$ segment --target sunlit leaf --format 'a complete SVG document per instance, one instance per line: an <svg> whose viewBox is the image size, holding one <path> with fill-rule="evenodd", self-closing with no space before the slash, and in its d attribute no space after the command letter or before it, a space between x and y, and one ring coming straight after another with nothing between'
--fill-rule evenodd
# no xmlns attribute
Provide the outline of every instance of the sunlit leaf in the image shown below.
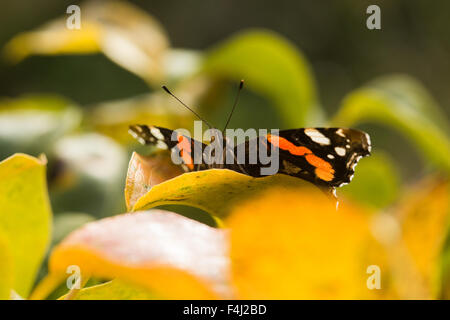
<svg viewBox="0 0 450 320"><path fill-rule="evenodd" d="M344 195L363 204L378 208L385 208L393 203L398 197L400 189L400 178L394 165L388 155L380 152L375 152L369 157L358 163L357 169L357 173L352 180L350 184L344 186L338 190L338 194Z"/></svg>
<svg viewBox="0 0 450 320"><path fill-rule="evenodd" d="M50 259L49 268L51 273L64 274L69 265L78 265L82 272L97 277L110 279L117 278L127 282L135 283L154 292L160 297L180 299L214 298L215 294L207 286L212 286L216 293L227 294L229 289L227 287L228 264L224 231L213 228L170 212L158 210L116 216L88 224L68 236L53 252Z"/></svg>
<svg viewBox="0 0 450 320"><path fill-rule="evenodd" d="M337 212L333 201L324 201L322 194L314 189L298 192L275 188L250 201L235 208L226 222L230 228L231 242L232 276L233 284L237 290L237 297L243 299L358 299L382 297L389 294L384 282L381 290L368 290L367 281L369 276L366 272L368 265L378 265L382 271L382 277L387 273L383 256L377 252L380 248L371 235L368 223L368 214L360 209L342 204Z"/></svg>
<svg viewBox="0 0 450 320"><path fill-rule="evenodd" d="M440 297L441 299L450 300L450 232L447 233L447 238L445 243L443 252L442 257L441 271L442 275L441 292Z"/></svg>
<svg viewBox="0 0 450 320"><path fill-rule="evenodd" d="M199 51L190 50L186 49L170 49L166 53L164 62L166 77L172 81L187 79L189 81L193 80L190 77L196 74L200 68L203 60L203 54Z"/></svg>
<svg viewBox="0 0 450 320"><path fill-rule="evenodd" d="M298 48L279 35L268 31L257 30L239 34L214 48L206 55L204 68L206 72L221 78L225 77L233 79L245 79L247 87L272 100L287 126L296 127L311 125L311 121L315 121L319 108L316 95L315 83L309 65Z"/></svg>
<svg viewBox="0 0 450 320"><path fill-rule="evenodd" d="M0 159L17 152L25 152L36 155L48 151L56 139L60 138L65 133L73 129L80 124L81 116L80 110L69 102L62 98L56 96L42 95L35 95L33 96L25 96L15 99L2 99L0 102Z"/></svg>
<svg viewBox="0 0 450 320"><path fill-rule="evenodd" d="M22 154L16 154L0 163L0 231L8 240L13 260L14 280L13 288L21 297L27 297L44 256L50 239L51 213L47 192L44 161Z"/></svg>
<svg viewBox="0 0 450 320"><path fill-rule="evenodd" d="M407 76L392 76L379 79L351 93L346 97L340 110L333 120L331 125L350 127L362 122L381 123L401 132L415 143L429 161L440 167L450 171L450 155L449 126L446 117L425 92L422 86Z"/></svg>
<svg viewBox="0 0 450 320"><path fill-rule="evenodd" d="M286 188L293 188L300 190L305 187L311 186L311 184L303 180L283 175L274 175L261 178L255 178L226 169L212 169L209 170L187 173L153 186L151 190L139 199L134 206L133 211L151 208L157 206L171 204L187 205L199 208L217 217L222 218L226 217L232 208L244 200L256 195L269 188L275 185L282 186ZM326 199L325 193L322 199Z"/></svg>
<svg viewBox="0 0 450 320"><path fill-rule="evenodd" d="M154 186L164 181L175 177L183 173L183 170L171 162L170 156L166 153L160 153L150 156L144 156L134 153L131 158L128 169L125 190L125 199L128 211L131 211L137 200L146 193Z"/></svg>
<svg viewBox="0 0 450 320"><path fill-rule="evenodd" d="M146 300L163 298L158 296L146 289L141 288L133 284L133 285L124 282L119 280L113 280L108 282L101 284L82 289L80 291L76 296L74 300ZM65 294L64 296L59 299L63 300L65 298Z"/></svg>
<svg viewBox="0 0 450 320"><path fill-rule="evenodd" d="M0 232L0 300L6 300L10 298L10 293L13 287L13 283L14 279L13 274L13 266L12 255L10 251L10 247L9 243L6 238Z"/></svg>
<svg viewBox="0 0 450 320"><path fill-rule="evenodd" d="M24 298L17 294L18 293L13 290L11 290L11 300L25 300Z"/></svg>
<svg viewBox="0 0 450 320"><path fill-rule="evenodd" d="M392 257L395 261L397 267L396 279L404 297L417 299L438 298L440 286L440 268L441 256L448 229L448 224L450 220L450 192L448 183L439 179L427 179L416 186L405 195L398 207L396 216L401 226L401 235L396 250L392 252Z"/></svg>
<svg viewBox="0 0 450 320"><path fill-rule="evenodd" d="M128 2L122 1L110 1L104 2L92 1L81 5L81 29L68 29L66 21L69 15L46 24L36 30L20 34L13 38L5 47L5 54L12 61L17 62L33 54L85 54L102 52L110 59L119 65L150 82L159 82L163 76L163 62L164 54L168 46L168 41L164 30L154 18Z"/></svg>

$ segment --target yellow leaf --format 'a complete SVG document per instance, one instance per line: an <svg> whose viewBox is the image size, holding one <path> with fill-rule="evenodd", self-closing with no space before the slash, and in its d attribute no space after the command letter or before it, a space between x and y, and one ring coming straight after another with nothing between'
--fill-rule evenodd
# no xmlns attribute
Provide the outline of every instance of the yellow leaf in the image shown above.
<svg viewBox="0 0 450 320"><path fill-rule="evenodd" d="M277 186L282 186L286 188L294 188L298 190L312 185L306 181L280 174L259 178L255 178L226 169L213 169L197 172L186 173L152 187L152 189L139 199L133 207L134 211L151 208L157 206L171 204L187 205L199 208L217 217L222 218L226 217L232 208L240 202L258 194L270 187ZM325 194L322 199L326 199Z"/></svg>
<svg viewBox="0 0 450 320"><path fill-rule="evenodd" d="M87 21L83 24L83 28L79 30L70 30L65 27L65 19L61 19L46 24L39 29L35 31L20 33L7 43L4 49L4 53L7 59L15 63L19 62L32 54L54 54L75 53L80 54L95 53L100 50L99 42L100 36L100 29L97 24L94 24Z"/></svg>
<svg viewBox="0 0 450 320"><path fill-rule="evenodd" d="M170 212L159 210L153 210L149 212L142 212L121 215L90 223L68 236L52 253L49 264L50 272L54 274L64 274L68 266L75 265L79 266L82 274L89 274L95 277L112 279L116 278L149 289L159 297L175 299L213 299L219 294L226 296L229 292L227 285L228 266L226 256L225 232L221 230L213 228Z"/></svg>
<svg viewBox="0 0 450 320"><path fill-rule="evenodd" d="M160 297L153 293L147 289L140 288L134 284L130 284L116 279L99 285L97 285L82 289L80 291L76 296L74 300L141 300L160 299L165 297ZM65 295L60 298L60 300L65 300L63 299L67 296Z"/></svg>
<svg viewBox="0 0 450 320"><path fill-rule="evenodd" d="M167 153L160 153L150 156L143 156L133 152L128 168L125 190L125 200L128 211L132 211L131 210L138 199L145 194L154 186L164 181L175 177L183 173L183 170L171 162L170 157Z"/></svg>
<svg viewBox="0 0 450 320"><path fill-rule="evenodd" d="M437 298L439 294L440 284L440 259L448 229L450 209L450 202L449 183L441 179L428 178L409 190L396 209L397 217L401 226L401 236L392 254L393 262L396 268L396 277L398 284L398 289L404 298L422 299Z"/></svg>
<svg viewBox="0 0 450 320"><path fill-rule="evenodd" d="M45 170L45 162L24 154L16 154L0 163L0 233L4 234L9 243L13 260L14 280L13 288L21 297L27 297L32 286L37 272L46 252L50 238L51 212L47 192Z"/></svg>
<svg viewBox="0 0 450 320"><path fill-rule="evenodd" d="M6 300L10 298L10 292L12 291L13 283L14 277L13 279L12 257L9 244L6 238L0 233L0 300Z"/></svg>
<svg viewBox="0 0 450 320"><path fill-rule="evenodd" d="M368 290L367 280L370 275L366 273L368 266L377 265L385 272L383 256L374 254L379 247L369 232L367 214L360 209L343 205L336 211L333 201L326 201L321 193L314 189L297 192L276 188L236 208L226 221L230 228L231 240L232 279L237 291L237 297L241 299L356 299L375 298L387 294L386 289L376 290Z"/></svg>
<svg viewBox="0 0 450 320"><path fill-rule="evenodd" d="M102 52L110 59L119 65L150 82L160 82L163 75L162 70L163 57L168 46L168 42L165 32L157 21L138 8L125 1L117 1L97 2L91 1L81 6L81 29L69 29L66 25L67 16L49 23L36 30L20 34L12 39L5 47L5 54L12 62L17 62L33 54L83 54Z"/></svg>

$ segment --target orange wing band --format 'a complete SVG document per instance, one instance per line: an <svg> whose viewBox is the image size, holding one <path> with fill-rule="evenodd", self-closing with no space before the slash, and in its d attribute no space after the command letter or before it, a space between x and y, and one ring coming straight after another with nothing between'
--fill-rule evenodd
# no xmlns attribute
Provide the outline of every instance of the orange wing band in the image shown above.
<svg viewBox="0 0 450 320"><path fill-rule="evenodd" d="M335 172L330 163L314 155L312 151L306 147L293 145L293 143L284 138L278 136L274 136L270 135L267 135L267 139L271 144L280 149L285 150L294 155L300 156L304 156L308 163L315 167L315 173L317 177L325 181L331 181L334 177L334 172Z"/></svg>
<svg viewBox="0 0 450 320"><path fill-rule="evenodd" d="M191 145L189 139L182 135L178 135L177 139L178 141L178 145L177 145L180 151L180 154L184 163L188 166L189 169L193 170L194 168L193 161L191 155Z"/></svg>

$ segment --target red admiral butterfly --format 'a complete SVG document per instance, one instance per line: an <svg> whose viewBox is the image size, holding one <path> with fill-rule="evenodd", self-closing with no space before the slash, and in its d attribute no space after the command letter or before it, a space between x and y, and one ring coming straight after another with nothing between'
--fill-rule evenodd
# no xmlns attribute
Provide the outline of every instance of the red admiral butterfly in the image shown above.
<svg viewBox="0 0 450 320"><path fill-rule="evenodd" d="M262 141L261 145L266 148L278 151L279 155L279 168L278 173L300 178L330 190L349 183L353 177L356 164L363 157L370 155L371 147L369 135L362 131L345 128L300 128L302 129L280 130L277 136L270 134L258 138ZM262 177L260 168L266 166L259 162L251 164L246 162L242 164L236 163L209 164L205 163L194 164L193 150L205 150L206 145L198 141L169 129L155 126L139 125L131 125L129 130L130 134L143 144L151 145L176 152L181 156L183 169L188 172L216 168L223 168L232 170L255 177ZM231 150L234 157L240 147L245 147L246 156L248 156L250 141L245 141L244 146L238 145ZM198 115L163 86L164 90L171 95L201 119ZM227 126L239 96L238 92L231 114L227 121ZM242 80L239 89L242 89L243 84ZM207 121L203 121L211 127Z"/></svg>

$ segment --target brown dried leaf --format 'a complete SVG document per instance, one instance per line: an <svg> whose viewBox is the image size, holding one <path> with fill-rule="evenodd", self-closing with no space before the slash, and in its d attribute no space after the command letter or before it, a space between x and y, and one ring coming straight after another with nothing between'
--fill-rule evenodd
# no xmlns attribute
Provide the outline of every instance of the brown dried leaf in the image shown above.
<svg viewBox="0 0 450 320"><path fill-rule="evenodd" d="M183 173L182 169L171 161L170 156L166 153L161 152L150 156L142 156L135 152L134 152L130 160L127 174L125 192L125 200L128 211L132 211L131 210L139 198L145 194L155 185L167 180L175 177Z"/></svg>

